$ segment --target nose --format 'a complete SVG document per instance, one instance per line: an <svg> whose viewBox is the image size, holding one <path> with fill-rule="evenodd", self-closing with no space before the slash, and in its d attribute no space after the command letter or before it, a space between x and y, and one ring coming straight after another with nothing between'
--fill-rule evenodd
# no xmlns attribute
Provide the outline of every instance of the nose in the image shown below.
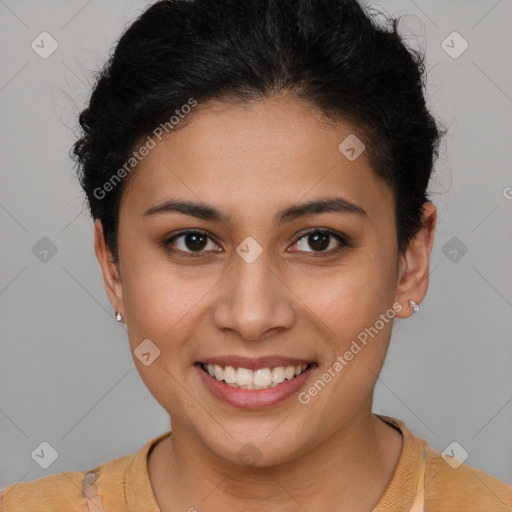
<svg viewBox="0 0 512 512"><path fill-rule="evenodd" d="M291 328L296 320L296 309L293 303L296 297L277 270L271 268L271 264L265 250L260 256L250 263L237 255L233 258L232 268L220 284L220 294L214 305L213 317L216 327L225 332L234 332L243 339L253 341L263 340L280 331L285 331Z"/></svg>

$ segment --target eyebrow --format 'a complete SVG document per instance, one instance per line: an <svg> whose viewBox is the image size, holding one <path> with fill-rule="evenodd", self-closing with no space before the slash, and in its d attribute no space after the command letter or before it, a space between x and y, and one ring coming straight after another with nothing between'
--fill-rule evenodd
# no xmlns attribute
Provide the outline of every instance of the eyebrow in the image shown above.
<svg viewBox="0 0 512 512"><path fill-rule="evenodd" d="M341 213L354 214L363 217L368 217L367 212L360 206L342 197L329 197L318 199L304 203L293 205L284 209L277 213L274 219L274 225L280 224L294 220L301 217L324 213ZM172 213L180 213L205 220L228 224L230 220L229 214L225 211L201 202L170 199L159 205L154 206L148 209L143 215L144 218L159 214Z"/></svg>

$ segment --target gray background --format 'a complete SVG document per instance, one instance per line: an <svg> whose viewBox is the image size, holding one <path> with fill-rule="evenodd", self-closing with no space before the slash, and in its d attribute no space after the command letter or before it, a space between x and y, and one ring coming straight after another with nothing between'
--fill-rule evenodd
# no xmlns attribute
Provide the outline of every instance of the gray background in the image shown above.
<svg viewBox="0 0 512 512"><path fill-rule="evenodd" d="M144 1L54 0L50 1L0 0L0 150L1 172L0 205L1 248L0 279L1 356L0 361L0 487L62 471L85 470L122 455L136 452L144 442L168 430L168 417L142 383L130 355L125 327L115 321L93 249L93 230L68 152L74 139L77 113L87 99L95 70L104 62L124 27L148 4ZM427 50L429 105L445 126L450 126L430 189L439 214L431 265L430 289L419 313L407 320L396 319L391 347L376 389L374 411L402 419L414 433L441 451L455 440L470 454L466 462L512 484L512 350L512 222L511 123L512 111L511 35L512 4L510 0L451 1L397 0L370 3L393 14L406 14L400 27L410 44ZM39 467L30 455L45 440L58 451L58 458L46 470ZM45 60L30 47L44 30L50 33L60 46ZM469 43L469 48L455 60L440 45L455 30ZM49 244L46 236L58 252L37 253Z"/></svg>

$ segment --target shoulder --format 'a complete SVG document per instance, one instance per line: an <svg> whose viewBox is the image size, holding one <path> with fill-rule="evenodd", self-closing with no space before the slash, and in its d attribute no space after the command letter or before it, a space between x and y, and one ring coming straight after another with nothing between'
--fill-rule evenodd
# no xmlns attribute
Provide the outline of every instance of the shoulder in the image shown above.
<svg viewBox="0 0 512 512"><path fill-rule="evenodd" d="M428 510L460 510L465 512L500 511L512 511L512 486L498 479L491 475L455 459L445 459L441 453L430 446L427 452L427 463L425 477L425 496Z"/></svg>
<svg viewBox="0 0 512 512"><path fill-rule="evenodd" d="M104 510L104 504L102 498L98 494L98 489L97 485L101 485L103 490L107 486L111 496L116 504L123 500L124 494L124 474L134 459L134 455L126 455L104 463L90 470L60 473L46 476L32 481L13 484L2 490L0 496L0 512L83 512L92 511L99 512Z"/></svg>
<svg viewBox="0 0 512 512"><path fill-rule="evenodd" d="M400 430L403 437L403 447L401 456L390 484L376 510L393 512L407 503L409 508L403 510L433 512L512 512L512 486L483 471L461 462L452 451L453 458L442 454L431 446L426 440L413 434L402 421L388 416L378 415L383 420Z"/></svg>

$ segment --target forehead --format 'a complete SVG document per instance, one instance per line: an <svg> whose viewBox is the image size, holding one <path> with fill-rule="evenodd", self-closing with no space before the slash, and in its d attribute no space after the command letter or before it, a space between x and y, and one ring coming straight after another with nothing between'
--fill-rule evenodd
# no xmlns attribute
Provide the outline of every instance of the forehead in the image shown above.
<svg viewBox="0 0 512 512"><path fill-rule="evenodd" d="M329 121L309 104L295 98L279 96L249 103L230 104L214 101L198 105L176 131L172 131L156 144L136 167L123 194L122 204L130 204L130 213L140 216L149 208L172 197L200 200L226 210L233 208L272 213L284 205L322 196L331 195L335 192L362 206L376 219L393 204L390 188L378 178L369 164L366 149L354 160L347 158L346 147L364 142L364 136L352 125L342 121ZM359 152L363 146L354 146Z"/></svg>

